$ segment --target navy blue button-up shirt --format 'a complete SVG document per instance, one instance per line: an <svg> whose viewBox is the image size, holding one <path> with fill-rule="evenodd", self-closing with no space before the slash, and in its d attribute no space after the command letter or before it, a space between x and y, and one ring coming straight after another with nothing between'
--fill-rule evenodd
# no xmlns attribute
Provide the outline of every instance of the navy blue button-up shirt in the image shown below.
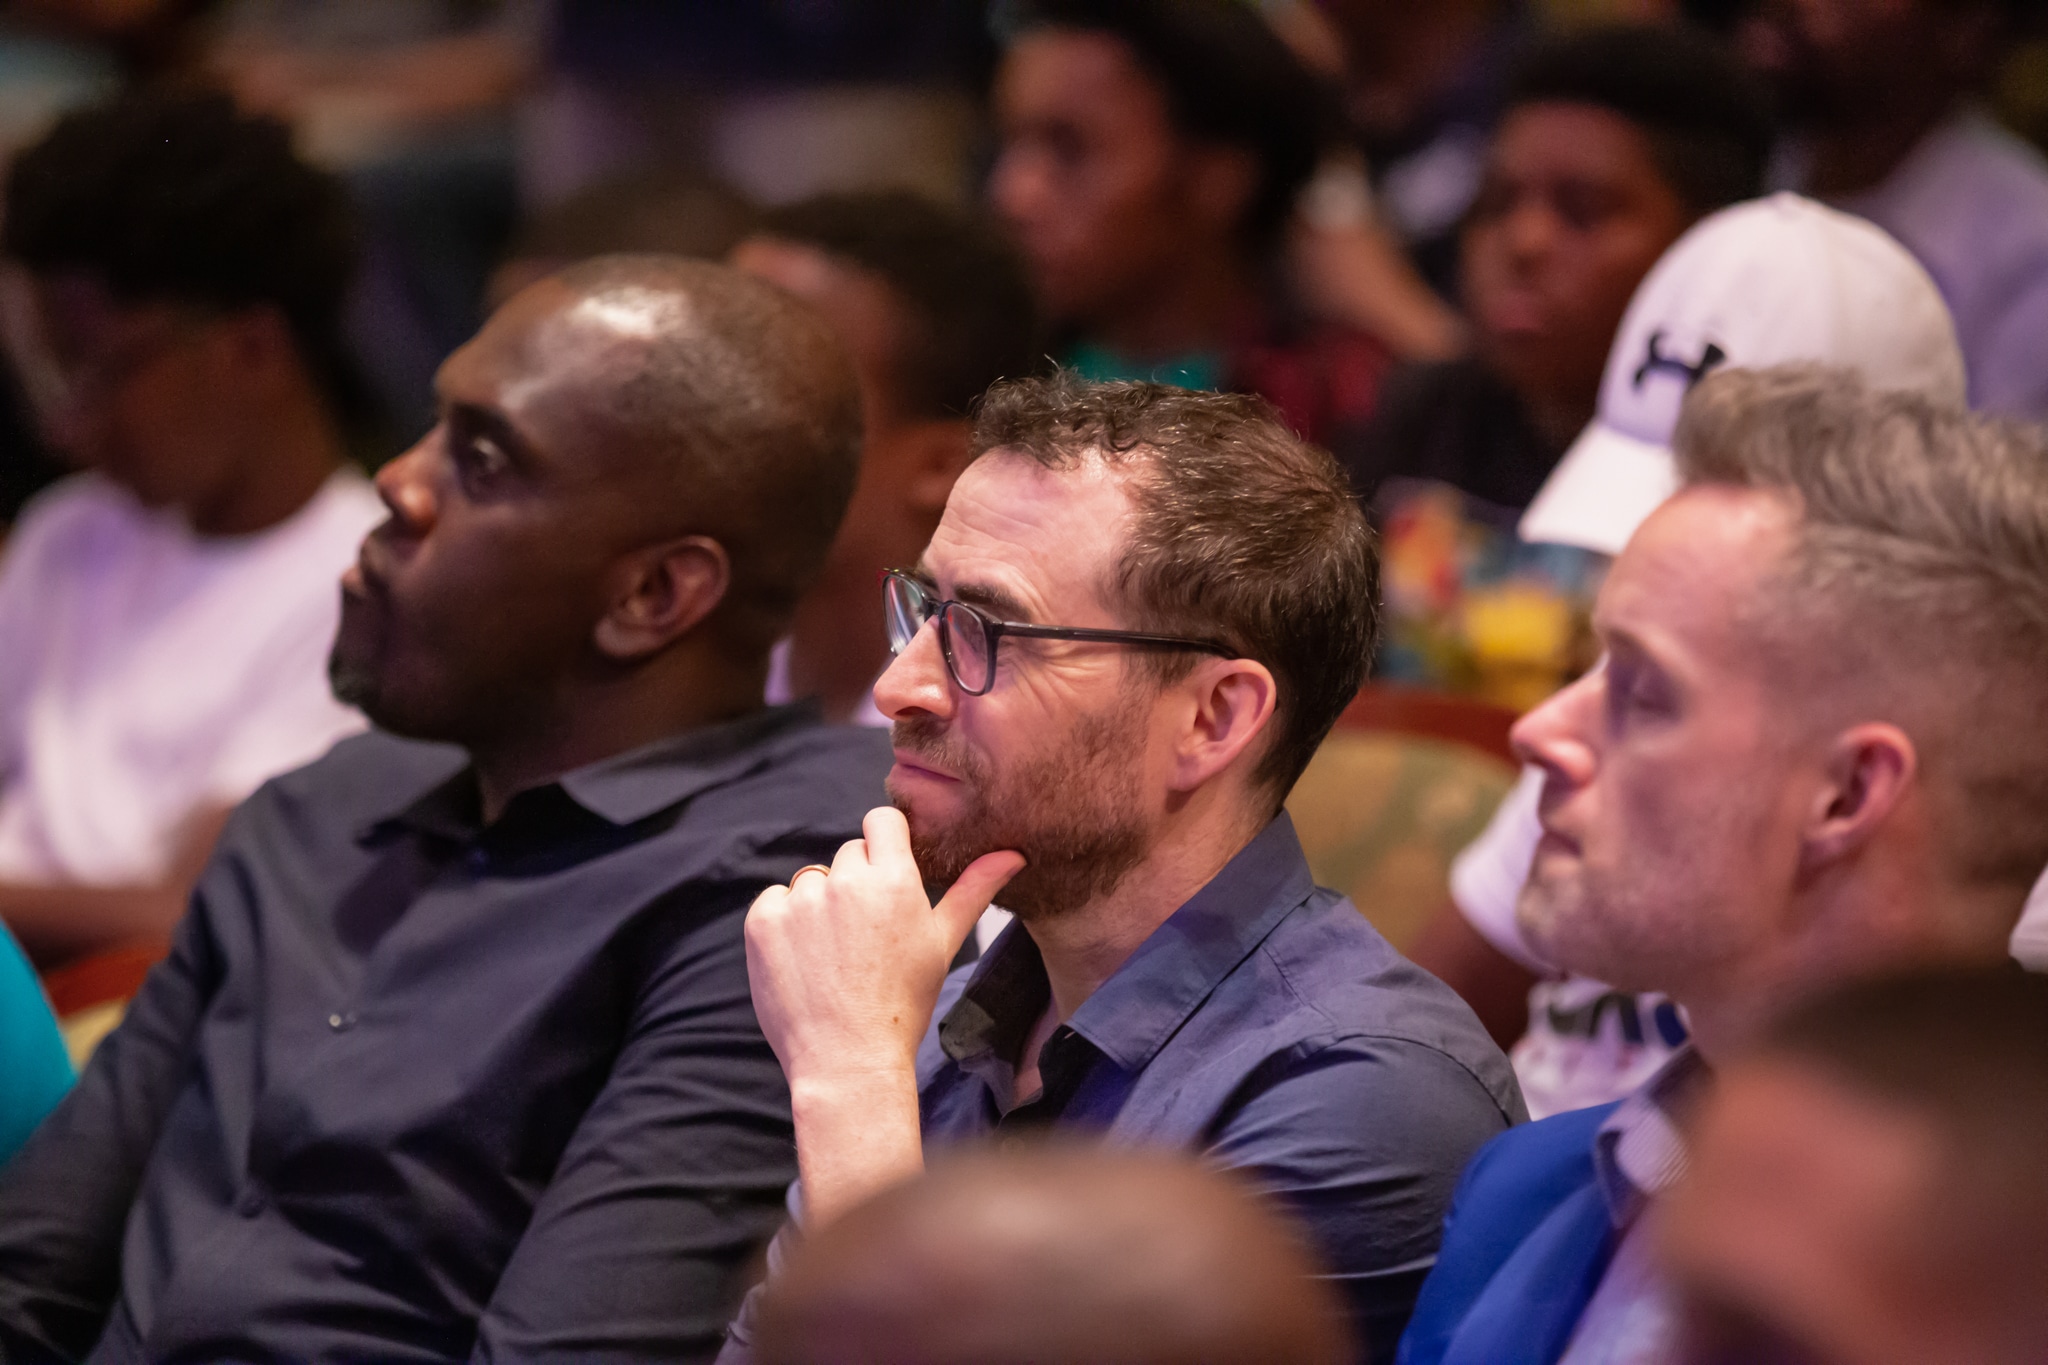
<svg viewBox="0 0 2048 1365"><path fill-rule="evenodd" d="M921 1104L927 1148L1030 1126L1099 1131L1111 1141L1189 1147L1228 1167L1246 1170L1293 1208L1352 1305L1375 1356L1390 1358L1436 1250L1446 1209L1464 1164L1480 1145L1527 1115L1509 1065L1462 999L1394 951L1347 899L1314 884L1290 818L1283 813L1138 948L1041 1049L1041 1098L1019 1107L1012 1090L1021 1046L1050 997L1041 958L1023 926L1011 926L980 963L955 975L920 1058Z"/></svg>
<svg viewBox="0 0 2048 1365"><path fill-rule="evenodd" d="M809 707L789 707L669 739L520 794L492 826L481 825L474 775L461 751L373 734L347 741L318 763L270 783L234 815L174 943L73 1093L0 1176L0 1358L179 1361L675 1360L714 1352L743 1264L777 1222L795 1156L786 1087L751 1009L741 930L753 895L855 837L890 761L884 735L822 725Z"/></svg>

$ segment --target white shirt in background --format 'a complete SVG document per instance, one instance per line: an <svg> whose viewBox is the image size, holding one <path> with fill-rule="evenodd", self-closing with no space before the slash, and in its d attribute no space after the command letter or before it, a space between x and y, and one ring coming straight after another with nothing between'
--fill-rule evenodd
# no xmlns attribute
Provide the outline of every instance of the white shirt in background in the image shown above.
<svg viewBox="0 0 2048 1365"><path fill-rule="evenodd" d="M384 510L361 474L343 470L287 521L251 536L199 538L174 514L145 509L114 484L90 473L63 481L34 500L10 534L0 559L0 880L36 884L123 885L155 882L168 873L188 820L205 808L236 804L269 777L309 762L366 722L331 696L325 667L340 613L338 578Z"/></svg>

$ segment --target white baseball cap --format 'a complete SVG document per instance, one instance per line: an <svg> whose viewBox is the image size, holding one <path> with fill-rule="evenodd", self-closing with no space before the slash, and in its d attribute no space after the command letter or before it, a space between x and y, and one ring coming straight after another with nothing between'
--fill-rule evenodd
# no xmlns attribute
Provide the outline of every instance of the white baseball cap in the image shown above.
<svg viewBox="0 0 2048 1365"><path fill-rule="evenodd" d="M1618 554L1639 524L1679 486L1670 444L1682 400L1692 384L1714 367L1756 368L1807 360L1856 370L1873 388L1924 391L1961 406L1966 396L1964 365L1951 318L1930 276L1899 243L1874 225L1795 194L1781 193L1726 208L1697 223L1659 259L1631 300L1606 367L1595 417L1548 478L1519 523L1521 538Z"/></svg>

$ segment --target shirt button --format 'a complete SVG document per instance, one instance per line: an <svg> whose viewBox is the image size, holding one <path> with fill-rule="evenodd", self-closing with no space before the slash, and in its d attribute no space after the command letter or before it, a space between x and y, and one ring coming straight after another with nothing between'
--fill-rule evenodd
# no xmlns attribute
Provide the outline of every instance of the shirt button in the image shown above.
<svg viewBox="0 0 2048 1365"><path fill-rule="evenodd" d="M332 1031L343 1032L353 1027L357 1021L357 1016L354 1012L338 1013L329 1014L327 1021L328 1025Z"/></svg>
<svg viewBox="0 0 2048 1365"><path fill-rule="evenodd" d="M236 1202L236 1210L243 1218L255 1218L263 1212L267 1201L261 1190L251 1185L242 1193Z"/></svg>

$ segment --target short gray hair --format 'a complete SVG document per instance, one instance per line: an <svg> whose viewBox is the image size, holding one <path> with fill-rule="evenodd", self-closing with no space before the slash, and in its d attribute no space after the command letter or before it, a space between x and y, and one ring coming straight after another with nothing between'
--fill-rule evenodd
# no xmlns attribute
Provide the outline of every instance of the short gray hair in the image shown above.
<svg viewBox="0 0 2048 1365"><path fill-rule="evenodd" d="M1753 488L1784 495L1797 509L1798 525L1766 614L1777 638L1806 653L1828 650L1845 685L1905 704L1897 720L1913 735L1934 807L1940 849L1953 875L1968 882L2031 882L2048 862L2048 439L2038 427L1978 416L1921 394L1876 392L1847 370L1797 365L1709 375L1688 396L1673 438L1685 482ZM1937 707L1913 706L1931 682L1940 690Z"/></svg>

